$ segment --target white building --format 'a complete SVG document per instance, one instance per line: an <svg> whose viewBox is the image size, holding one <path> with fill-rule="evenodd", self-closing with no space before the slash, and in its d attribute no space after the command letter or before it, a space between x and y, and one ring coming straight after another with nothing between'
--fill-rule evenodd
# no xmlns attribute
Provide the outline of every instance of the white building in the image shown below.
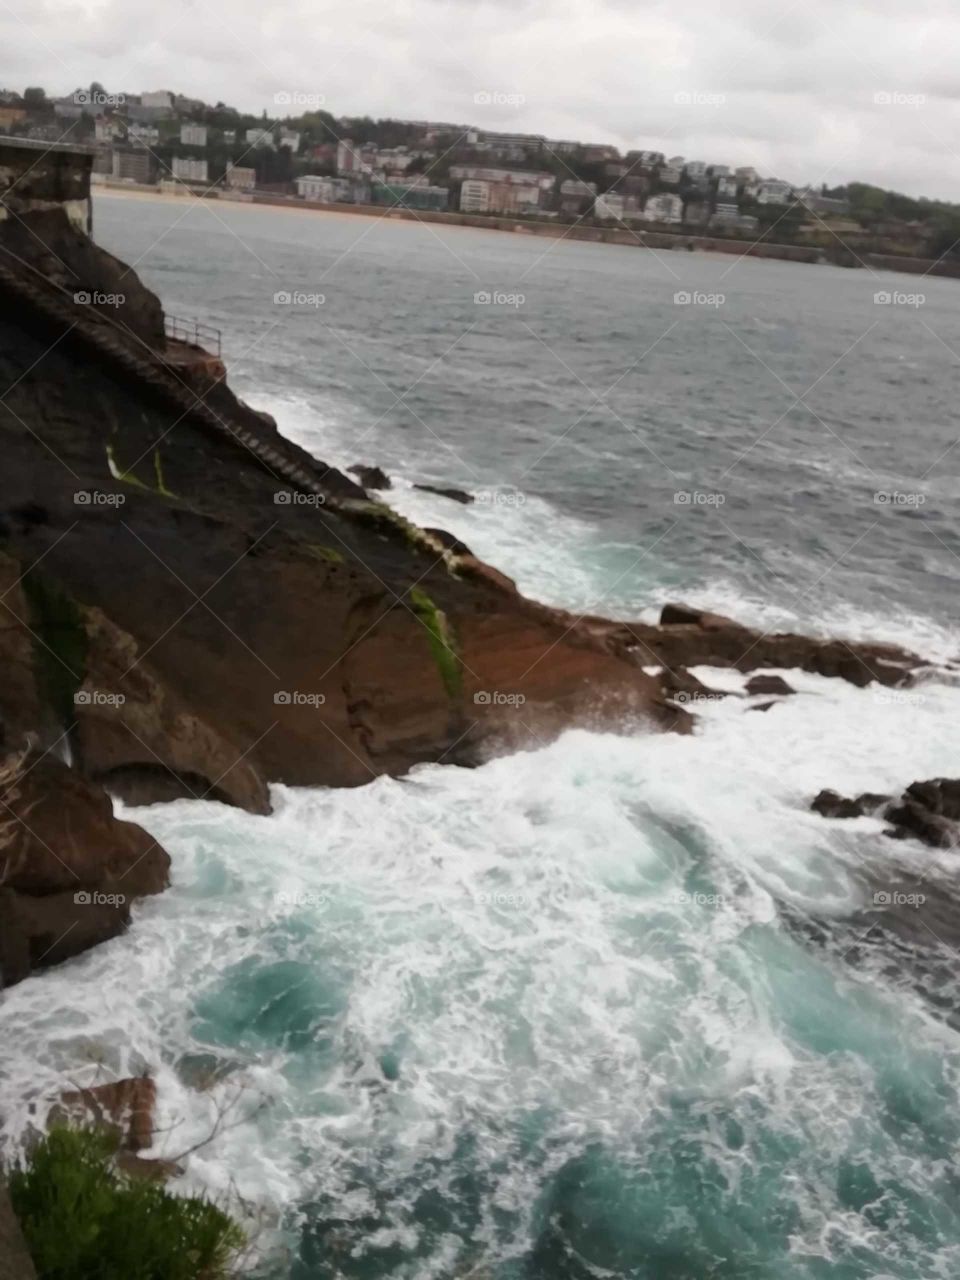
<svg viewBox="0 0 960 1280"><path fill-rule="evenodd" d="M684 167L687 177L695 181L702 179L706 176L707 166L706 162L700 161L687 161Z"/></svg>
<svg viewBox="0 0 960 1280"><path fill-rule="evenodd" d="M649 198L644 209L645 220L666 223L681 223L683 219L683 202L679 195L669 193L662 193Z"/></svg>
<svg viewBox="0 0 960 1280"><path fill-rule="evenodd" d="M271 129L257 128L247 129L245 136L245 140L248 145L255 147L273 147L273 135Z"/></svg>
<svg viewBox="0 0 960 1280"><path fill-rule="evenodd" d="M193 123L186 122L181 125L180 140L181 144L186 146L207 147L207 126Z"/></svg>
<svg viewBox="0 0 960 1280"><path fill-rule="evenodd" d="M253 190L256 183L256 170L251 167L245 167L229 164L226 169L225 180L227 187L242 190Z"/></svg>
<svg viewBox="0 0 960 1280"><path fill-rule="evenodd" d="M130 140L145 145L151 145L159 142L159 129L153 125L133 122L128 126L127 135Z"/></svg>
<svg viewBox="0 0 960 1280"><path fill-rule="evenodd" d="M299 131L281 128L278 147L288 147L294 156L299 152L301 136Z"/></svg>
<svg viewBox="0 0 960 1280"><path fill-rule="evenodd" d="M472 165L453 165L450 169L450 177L452 181L474 180L496 183L514 184L520 186L537 186L539 190L548 191L553 189L556 177L551 173L541 171L513 170L504 168Z"/></svg>
<svg viewBox="0 0 960 1280"><path fill-rule="evenodd" d="M349 185L343 180L326 176L306 175L295 179L297 194L301 199L325 203L332 203L344 198L343 189Z"/></svg>
<svg viewBox="0 0 960 1280"><path fill-rule="evenodd" d="M489 211L490 205L491 184L486 181L473 179L469 179L462 182L460 194L460 211L471 213L484 213Z"/></svg>
<svg viewBox="0 0 960 1280"><path fill-rule="evenodd" d="M748 183L756 183L759 179L759 175L755 168L751 166L738 167L735 171L735 176L739 182Z"/></svg>
<svg viewBox="0 0 960 1280"><path fill-rule="evenodd" d="M174 178L182 181L199 182L208 182L208 161L204 158L198 158L175 156L172 160L172 173Z"/></svg>
<svg viewBox="0 0 960 1280"><path fill-rule="evenodd" d="M415 157L404 147L382 148L377 151L376 166L390 173L403 173L413 162Z"/></svg>
<svg viewBox="0 0 960 1280"><path fill-rule="evenodd" d="M778 180L772 179L761 182L757 197L759 204L785 204L790 201L792 194L791 184Z"/></svg>
<svg viewBox="0 0 960 1280"><path fill-rule="evenodd" d="M104 117L98 117L95 122L95 140L98 142L111 142L115 136L122 136L122 130L120 126L111 119Z"/></svg>
<svg viewBox="0 0 960 1280"><path fill-rule="evenodd" d="M716 195L719 200L735 199L737 194L737 183L735 178L727 176L723 176L718 179Z"/></svg>
<svg viewBox="0 0 960 1280"><path fill-rule="evenodd" d="M344 139L339 142L337 147L336 166L338 174L347 174L359 172L363 166L359 151L355 147L353 141L349 139Z"/></svg>
<svg viewBox="0 0 960 1280"><path fill-rule="evenodd" d="M597 195L594 206L594 217L600 220L613 220L622 221L625 212L624 199L622 194L611 192L607 192Z"/></svg>
<svg viewBox="0 0 960 1280"><path fill-rule="evenodd" d="M720 164L714 164L709 166L711 174L715 179L717 177L730 176L730 169L728 165Z"/></svg>
<svg viewBox="0 0 960 1280"><path fill-rule="evenodd" d="M660 182L666 185L676 185L680 182L681 174L681 169L672 165L663 165L659 171L659 178Z"/></svg>
<svg viewBox="0 0 960 1280"><path fill-rule="evenodd" d="M685 163L685 157L678 155L670 158L667 163L670 167L675 168L681 171L684 169Z"/></svg>
<svg viewBox="0 0 960 1280"><path fill-rule="evenodd" d="M154 91L150 92L143 92L140 96L140 105L151 108L164 109L172 111L173 107L173 94L169 91Z"/></svg>

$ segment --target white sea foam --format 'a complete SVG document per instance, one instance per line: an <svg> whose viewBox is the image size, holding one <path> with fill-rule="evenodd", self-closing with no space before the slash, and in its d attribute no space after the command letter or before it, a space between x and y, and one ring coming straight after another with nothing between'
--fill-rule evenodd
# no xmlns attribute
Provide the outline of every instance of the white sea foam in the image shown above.
<svg viewBox="0 0 960 1280"><path fill-rule="evenodd" d="M866 867L905 854L897 844L886 855L870 818L840 827L807 811L820 786L893 791L914 778L954 771L960 748L960 690L937 687L907 706L835 681L786 672L798 693L762 715L736 697L710 707L695 737L615 736L573 731L551 746L469 770L424 765L405 780L382 779L352 791L274 789L276 813L265 820L209 803L182 802L130 812L165 843L174 857L174 887L138 907L131 933L6 993L4 1020L18 1031L0 1049L5 1088L4 1134L15 1139L30 1121L27 1104L74 1080L142 1071L157 1073L162 1101L159 1153L176 1154L205 1137L221 1105L240 1095L235 1116L268 1109L190 1157L188 1182L259 1206L274 1223L305 1199L338 1204L338 1217L362 1221L377 1186L381 1230L424 1243L410 1200L413 1184L434 1183L441 1195L467 1130L481 1142L472 1158L510 1222L509 1232L484 1224L492 1256L529 1241L534 1206L550 1171L599 1142L623 1158L666 1124L676 1103L725 1112L753 1094L770 1124L788 1123L809 1145L796 1160L818 1189L804 1191L803 1250L824 1232L835 1250L863 1224L845 1220L822 1176L845 1141L834 1132L840 1113L868 1127L879 1059L932 1049L954 1063L958 1047L909 993L862 993L822 955L804 950L776 924L778 904L839 916L869 901ZM840 1056L823 1056L798 1029L811 990L817 991ZM177 1059L209 1052L230 1068L225 1080L199 1092ZM458 1249L436 1240L422 1269L395 1275L445 1276ZM524 1116L539 1115L546 1137L524 1156L517 1146ZM741 1178L754 1153L715 1152L732 1177ZM918 1167L909 1175L920 1188L929 1173ZM703 670L700 678L731 680L730 674Z"/></svg>

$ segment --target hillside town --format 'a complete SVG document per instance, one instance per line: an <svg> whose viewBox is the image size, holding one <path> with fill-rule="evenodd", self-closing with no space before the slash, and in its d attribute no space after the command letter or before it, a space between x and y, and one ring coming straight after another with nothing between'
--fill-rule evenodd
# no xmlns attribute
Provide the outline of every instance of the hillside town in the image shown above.
<svg viewBox="0 0 960 1280"><path fill-rule="evenodd" d="M44 142L92 147L94 180L102 186L144 187L237 200L272 197L298 200L310 205L377 206L415 211L625 228L636 227L738 238L765 236L775 228L776 241L832 247L831 238L884 252L917 255L953 253L958 210L935 202L912 200L860 184L832 189L796 185L750 166L733 167L713 157L698 158L648 149L621 151L611 144L488 130L464 123L337 117L323 109L320 95L278 92L271 120L165 90L112 94L96 83L65 96L49 97L41 87L0 91L0 133Z"/></svg>

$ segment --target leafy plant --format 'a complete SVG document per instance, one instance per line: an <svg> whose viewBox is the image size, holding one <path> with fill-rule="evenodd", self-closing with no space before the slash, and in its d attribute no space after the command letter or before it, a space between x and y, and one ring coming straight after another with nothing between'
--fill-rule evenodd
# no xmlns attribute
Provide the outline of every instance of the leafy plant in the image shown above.
<svg viewBox="0 0 960 1280"><path fill-rule="evenodd" d="M41 1140L23 1162L9 1172L10 1197L40 1280L224 1280L232 1274L246 1241L242 1230L227 1214L203 1197L178 1197L157 1183L125 1175L112 1164L113 1139L98 1130L55 1127Z"/></svg>

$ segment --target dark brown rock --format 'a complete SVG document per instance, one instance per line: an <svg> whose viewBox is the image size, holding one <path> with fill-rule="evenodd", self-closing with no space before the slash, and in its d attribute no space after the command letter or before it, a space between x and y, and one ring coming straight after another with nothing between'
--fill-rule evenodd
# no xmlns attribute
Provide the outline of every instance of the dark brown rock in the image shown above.
<svg viewBox="0 0 960 1280"><path fill-rule="evenodd" d="M691 666L704 665L732 668L745 672L765 668L796 668L824 676L842 678L862 688L873 682L891 686L907 684L923 662L921 658L893 645L818 638L788 633L771 634L753 630L721 616L679 605L668 605L661 611L661 624L633 623L618 624L615 632L619 645L630 647L642 665Z"/></svg>
<svg viewBox="0 0 960 1280"><path fill-rule="evenodd" d="M361 486L367 490L388 490L392 488L392 483L390 478L379 466L357 464L347 468L350 473L356 475Z"/></svg>
<svg viewBox="0 0 960 1280"><path fill-rule="evenodd" d="M54 1120L73 1119L82 1123L93 1123L113 1135L121 1148L129 1152L136 1152L149 1148L153 1142L156 1083L150 1076L142 1076L61 1093L60 1101L52 1113Z"/></svg>
<svg viewBox="0 0 960 1280"><path fill-rule="evenodd" d="M811 809L825 817L836 818L853 818L876 812L883 805L890 801L891 796L873 793L863 793L855 798L844 797L832 790L826 789L820 792L811 804Z"/></svg>
<svg viewBox="0 0 960 1280"><path fill-rule="evenodd" d="M658 677L664 694L672 700L689 706L700 700L718 700L729 696L727 692L712 689L683 667L673 669L662 668Z"/></svg>
<svg viewBox="0 0 960 1280"><path fill-rule="evenodd" d="M944 849L954 848L960 840L960 834L955 823L942 815L934 812L918 801L906 795L902 804L889 806L884 812L884 818L891 823L892 829L887 833L899 839L915 838L932 847Z"/></svg>
<svg viewBox="0 0 960 1280"><path fill-rule="evenodd" d="M41 759L27 757L18 796L7 800L13 821L2 877L2 886L24 894L42 896L88 889L123 893L128 902L140 896L161 892L168 885L170 860L166 852L141 826L114 818L111 801L100 787L49 755Z"/></svg>
<svg viewBox="0 0 960 1280"><path fill-rule="evenodd" d="M746 684L746 691L748 695L786 696L796 692L782 677L774 675L757 675L749 679Z"/></svg>
<svg viewBox="0 0 960 1280"><path fill-rule="evenodd" d="M844 797L829 789L824 789L815 797L810 806L812 810L823 816L831 818L851 818L863 816L864 810L856 799Z"/></svg>
<svg viewBox="0 0 960 1280"><path fill-rule="evenodd" d="M449 487L440 487L427 484L414 484L413 487L418 490L431 493L442 496L462 504L469 504L474 502L474 497L470 494L460 489Z"/></svg>
<svg viewBox="0 0 960 1280"><path fill-rule="evenodd" d="M13 782L5 776L3 801L5 818L0 836L3 860L0 876L0 984L6 987L27 978L34 970L63 962L123 932L129 922L131 902L144 895L160 892L168 884L170 857L140 826L114 818L110 799L96 784L50 756L26 756Z"/></svg>

